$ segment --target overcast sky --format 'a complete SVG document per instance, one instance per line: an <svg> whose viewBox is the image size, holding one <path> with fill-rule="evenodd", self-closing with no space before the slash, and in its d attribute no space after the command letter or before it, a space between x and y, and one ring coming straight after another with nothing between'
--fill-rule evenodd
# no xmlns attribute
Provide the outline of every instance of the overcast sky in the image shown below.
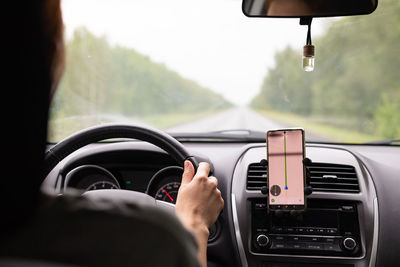
<svg viewBox="0 0 400 267"><path fill-rule="evenodd" d="M284 48L289 44L299 50L299 69L301 65L301 50L306 38L306 27L299 25L298 19L262 19L248 18L243 15L241 9L241 0L62 0L64 20L68 37L75 28L83 25L97 35L105 35L112 44L116 43L133 48L139 52L150 57L153 61L163 63L171 69L190 79L223 95L229 100L240 105L246 104L258 93L268 68L274 66L274 60L273 56L276 51ZM313 38L322 33L328 24L328 19L316 19L313 23Z"/></svg>

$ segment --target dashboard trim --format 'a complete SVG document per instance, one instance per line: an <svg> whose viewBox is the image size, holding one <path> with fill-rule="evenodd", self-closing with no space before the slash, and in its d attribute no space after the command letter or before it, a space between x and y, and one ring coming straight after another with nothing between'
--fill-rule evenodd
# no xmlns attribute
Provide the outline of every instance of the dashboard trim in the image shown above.
<svg viewBox="0 0 400 267"><path fill-rule="evenodd" d="M239 256L242 266L243 267L248 267L248 265L245 252L243 245L240 232L239 223L237 212L236 203L236 198L234 193L231 194L232 203L232 207L233 221L236 239L238 247L239 252Z"/></svg>
<svg viewBox="0 0 400 267"><path fill-rule="evenodd" d="M373 267L376 266L376 260L379 232L379 217L378 202L377 198L374 198L373 202L374 216L374 225L373 240L372 245L371 256L370 260L369 267Z"/></svg>

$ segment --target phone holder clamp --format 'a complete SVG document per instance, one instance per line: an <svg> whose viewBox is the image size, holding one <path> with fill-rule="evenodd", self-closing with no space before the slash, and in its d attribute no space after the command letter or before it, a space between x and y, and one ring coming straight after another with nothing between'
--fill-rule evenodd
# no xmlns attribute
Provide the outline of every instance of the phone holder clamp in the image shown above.
<svg viewBox="0 0 400 267"><path fill-rule="evenodd" d="M306 178L305 176L306 185L304 188L304 192L307 196L312 194L312 188L310 184L311 179L311 175L309 169L309 168L312 164L312 160L308 158L304 158L303 161L306 171ZM278 211L274 211L276 216L281 217L285 214L288 214L292 216L297 216L301 214L301 211L291 210L292 211L288 211L276 210ZM269 191L268 184L267 186L263 186L261 189L261 193L265 195L269 195ZM268 168L268 162L265 158L260 161L260 165L265 167Z"/></svg>

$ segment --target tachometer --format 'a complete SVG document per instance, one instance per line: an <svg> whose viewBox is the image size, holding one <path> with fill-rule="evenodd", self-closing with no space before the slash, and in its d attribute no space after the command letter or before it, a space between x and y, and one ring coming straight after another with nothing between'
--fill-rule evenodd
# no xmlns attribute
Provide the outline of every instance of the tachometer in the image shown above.
<svg viewBox="0 0 400 267"><path fill-rule="evenodd" d="M180 186L180 182L171 182L164 185L156 192L155 199L160 200L167 202L169 202L175 204L176 202L177 197L179 188Z"/></svg>
<svg viewBox="0 0 400 267"><path fill-rule="evenodd" d="M93 190L106 189L119 189L119 187L115 184L111 182L107 181L99 181L90 185L86 190L87 191Z"/></svg>
<svg viewBox="0 0 400 267"><path fill-rule="evenodd" d="M114 176L114 175L104 168L99 166L93 165L84 165L76 168L67 174L65 183L66 187L72 187L86 191L92 190L109 189L121 189L117 179Z"/></svg>

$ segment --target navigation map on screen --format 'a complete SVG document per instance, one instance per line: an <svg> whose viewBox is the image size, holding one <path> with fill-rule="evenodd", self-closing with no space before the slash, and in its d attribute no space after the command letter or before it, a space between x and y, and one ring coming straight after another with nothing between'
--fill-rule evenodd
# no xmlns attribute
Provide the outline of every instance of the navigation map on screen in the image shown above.
<svg viewBox="0 0 400 267"><path fill-rule="evenodd" d="M269 131L267 140L268 144L268 176L270 194L269 201L269 205L304 205L304 183L303 158L303 138L301 130L284 130L280 131Z"/></svg>

